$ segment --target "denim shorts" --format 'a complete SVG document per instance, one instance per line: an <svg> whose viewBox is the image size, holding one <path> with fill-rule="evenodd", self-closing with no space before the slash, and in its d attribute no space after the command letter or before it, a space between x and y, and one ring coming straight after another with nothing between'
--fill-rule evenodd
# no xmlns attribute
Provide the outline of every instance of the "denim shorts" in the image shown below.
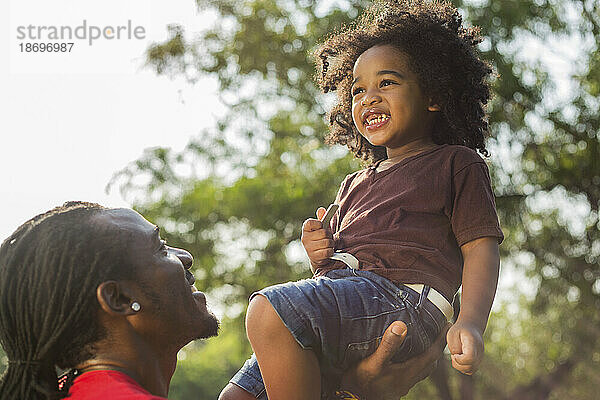
<svg viewBox="0 0 600 400"><path fill-rule="evenodd" d="M375 273L347 268L328 272L325 276L272 286L253 294L251 298L259 294L267 298L285 325L302 348L313 350L319 360L322 378L322 392L324 398L338 386L343 371L375 351L387 327L394 321L400 320L406 323L408 330L406 338L392 362L401 362L425 351L437 337L446 323L446 319L441 311L427 299L422 299L419 293L403 285L397 285ZM267 399L265 389L256 358L253 354L230 381L260 399Z"/></svg>

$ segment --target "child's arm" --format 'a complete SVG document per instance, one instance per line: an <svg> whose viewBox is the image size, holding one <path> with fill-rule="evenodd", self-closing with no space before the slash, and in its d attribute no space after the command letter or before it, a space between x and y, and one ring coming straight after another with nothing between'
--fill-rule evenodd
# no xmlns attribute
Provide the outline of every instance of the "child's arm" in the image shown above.
<svg viewBox="0 0 600 400"><path fill-rule="evenodd" d="M484 237L469 242L461 246L464 262L462 282L461 310L456 322L449 330L447 336L448 347L451 353L453 367L461 372L469 375L476 371L483 357L484 347L482 336L486 326L489 314L496 290L499 270L499 255L497 237Z"/></svg>

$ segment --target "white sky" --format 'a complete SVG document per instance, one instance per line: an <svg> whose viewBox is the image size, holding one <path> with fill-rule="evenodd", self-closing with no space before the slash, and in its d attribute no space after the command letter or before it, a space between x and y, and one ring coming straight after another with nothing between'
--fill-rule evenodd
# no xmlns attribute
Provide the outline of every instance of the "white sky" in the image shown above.
<svg viewBox="0 0 600 400"><path fill-rule="evenodd" d="M157 76L152 70L143 68L143 52L150 44L167 38L167 24L181 23L192 31L201 29L202 17L198 16L194 0L159 1L141 0L91 2L78 0L12 0L0 4L0 100L0 241L10 235L18 225L37 214L69 200L88 200L111 206L128 206L115 188L108 196L104 190L112 175L140 156L146 147L167 146L179 150L204 127L211 126L222 110L215 95L216 83L211 80L201 81L194 87L182 81ZM126 25L128 20L145 28L145 40L98 40L90 47L86 41L76 40L71 53L20 53L17 26L37 25L80 26L85 18L89 26Z"/></svg>

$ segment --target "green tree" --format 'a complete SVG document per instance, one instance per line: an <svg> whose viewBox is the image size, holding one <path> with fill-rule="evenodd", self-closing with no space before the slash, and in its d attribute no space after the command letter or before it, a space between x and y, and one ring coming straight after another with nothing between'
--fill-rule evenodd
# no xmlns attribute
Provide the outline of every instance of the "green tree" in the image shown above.
<svg viewBox="0 0 600 400"><path fill-rule="evenodd" d="M7 358L1 346L0 348L0 376L2 376L7 365Z"/></svg>
<svg viewBox="0 0 600 400"><path fill-rule="evenodd" d="M136 208L166 229L169 242L190 249L195 257L198 283L225 311L228 333L194 350L177 370L171 397L183 399L190 390L205 390L190 377L193 370L219 389L250 352L243 333L242 317L250 293L267 285L310 275L298 240L302 221L313 213L317 206L330 203L343 176L360 166L341 149L324 147L321 140L326 128L322 119L329 98L318 93L312 79L313 67L307 55L323 35L355 17L367 3L358 1L318 2L307 0L223 0L216 2L197 0L201 11L217 17L214 25L199 33L189 34L181 26L172 26L167 40L148 49L147 62L159 74L184 75L193 83L198 76L214 76L220 84L221 101L229 105L229 112L217 125L193 139L184 151L176 154L168 149L151 149L114 178L113 185L119 185L126 195L137 199ZM528 280L527 296L515 295L515 300L495 314L486 333L486 360L477 376L468 379L449 369L446 360L429 381L417 386L408 397L437 395L441 398L543 399L565 397L591 400L598 383L600 322L600 236L599 232L600 180L599 124L600 58L596 50L600 37L600 11L597 1L507 0L455 1L470 22L481 27L486 39L480 50L491 61L500 77L493 82L495 97L490 107L492 173L502 222L507 238L502 248L503 264L512 266ZM547 61L547 52L566 41L578 44L572 70L559 71ZM212 356L220 349L233 352L218 369L195 369L201 358ZM569 89L560 93L560 72L562 81ZM240 349L232 345L232 334L241 345ZM177 174L185 166L192 174Z"/></svg>

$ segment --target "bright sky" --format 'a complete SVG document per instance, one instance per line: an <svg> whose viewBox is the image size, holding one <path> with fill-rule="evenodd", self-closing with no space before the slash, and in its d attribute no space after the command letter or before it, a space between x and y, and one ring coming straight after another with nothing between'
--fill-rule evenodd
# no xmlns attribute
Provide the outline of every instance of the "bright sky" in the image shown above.
<svg viewBox="0 0 600 400"><path fill-rule="evenodd" d="M12 0L0 3L0 51L4 54L0 66L0 241L10 235L18 225L37 214L69 200L88 200L111 206L128 206L116 189L107 195L104 190L112 175L140 156L145 148L164 145L179 150L204 127L211 126L223 110L215 96L216 83L210 80L199 82L194 88L185 82L157 76L152 70L142 68L144 51L150 44L167 39L167 24L180 23L194 31L201 28L202 19L198 14L193 0L170 1L142 0L88 2L72 0ZM86 40L75 39L71 53L20 53L20 44L29 40L18 40L18 26L81 26L85 19L88 28L93 25L100 27L126 25L131 19L133 27L142 26L145 31L145 39L98 39L90 47ZM59 40L45 40L55 43Z"/></svg>

